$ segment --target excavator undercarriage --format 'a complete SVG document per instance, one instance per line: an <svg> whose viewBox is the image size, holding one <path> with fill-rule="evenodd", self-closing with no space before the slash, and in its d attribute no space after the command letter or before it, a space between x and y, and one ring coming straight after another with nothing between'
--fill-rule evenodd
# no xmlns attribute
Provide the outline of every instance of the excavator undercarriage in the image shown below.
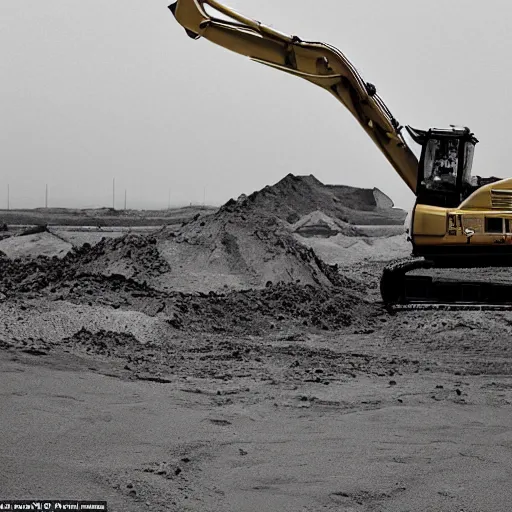
<svg viewBox="0 0 512 512"><path fill-rule="evenodd" d="M507 274L501 281L494 281L489 277L481 275L481 270L490 267L481 267L467 268L467 262L461 263L464 267L458 268L455 262L447 263L445 268L442 263L422 258L411 257L395 261L385 267L382 274L380 286L382 296L384 303L396 309L429 309L433 306L454 309L479 309L491 307L495 309L512 309L512 273L509 280ZM510 273L510 267L492 267L504 274Z"/></svg>
<svg viewBox="0 0 512 512"><path fill-rule="evenodd" d="M492 274L486 277L482 269L512 266L512 179L484 178L471 175L474 150L478 141L468 128L458 128L419 130L400 124L377 93L376 87L364 79L343 53L329 44L303 41L298 37L285 34L242 15L215 0L179 0L170 6L173 15L192 39L204 38L227 49L248 57L257 62L306 80L330 93L350 112L416 197L408 234L413 248L412 257L391 263L384 269L381 281L381 293L384 303L391 307L495 307L502 308L512 305L512 281L493 282ZM463 278L458 278L454 269L467 269ZM438 269L453 269L440 275L434 275ZM212 9L218 16L211 14Z"/></svg>

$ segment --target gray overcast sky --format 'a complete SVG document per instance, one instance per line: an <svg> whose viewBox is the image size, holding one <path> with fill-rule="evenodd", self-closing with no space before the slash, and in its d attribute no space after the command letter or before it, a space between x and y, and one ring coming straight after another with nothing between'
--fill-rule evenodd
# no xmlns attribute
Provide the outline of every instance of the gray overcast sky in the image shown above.
<svg viewBox="0 0 512 512"><path fill-rule="evenodd" d="M306 82L259 65L203 40L191 41L173 18L165 1L131 0L0 0L0 207L6 208L6 182L11 186L11 207L44 206L44 183L50 183L50 206L111 206L112 177L117 177L118 207L122 207L124 188L128 190L129 207L167 207L169 187L174 204L202 203L205 186L207 203L217 204L276 182L288 173L316 175L322 182L380 188L405 208L414 202L410 192L349 113L330 95ZM510 29L511 4L503 0L480 2L432 0L428 2L405 0L376 1L344 0L226 0L227 4L245 14L303 39L327 42L341 49L376 88L401 123L424 128L454 124L469 125L479 139L474 174L508 176L508 124L512 108L507 92L511 81L512 39Z"/></svg>

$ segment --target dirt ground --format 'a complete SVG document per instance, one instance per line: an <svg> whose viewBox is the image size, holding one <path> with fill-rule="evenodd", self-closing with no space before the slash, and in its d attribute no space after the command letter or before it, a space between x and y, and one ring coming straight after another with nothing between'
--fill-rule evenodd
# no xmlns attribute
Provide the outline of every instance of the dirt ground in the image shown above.
<svg viewBox="0 0 512 512"><path fill-rule="evenodd" d="M75 241L65 256L24 257L0 255L0 497L14 499L105 499L113 511L284 511L417 512L424 511L489 512L510 510L512 467L512 348L512 312L427 311L387 312L379 302L378 278L385 263L408 250L394 235L372 237L342 234L301 237L286 220L254 206L249 196L175 229L168 228L149 235L128 235L85 244ZM329 209L319 200L308 213Z"/></svg>

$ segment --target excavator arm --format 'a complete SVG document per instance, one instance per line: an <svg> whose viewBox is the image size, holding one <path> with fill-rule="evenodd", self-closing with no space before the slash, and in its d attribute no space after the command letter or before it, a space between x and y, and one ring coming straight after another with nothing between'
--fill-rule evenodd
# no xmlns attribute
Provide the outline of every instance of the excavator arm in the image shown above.
<svg viewBox="0 0 512 512"><path fill-rule="evenodd" d="M328 44L303 41L297 37L287 35L246 17L214 0L179 0L169 7L178 22L194 40L203 37L220 46L251 58L252 60L304 79L330 92L348 109L379 148L400 176L412 191L416 193L418 169L418 160L403 138L401 127L377 93L373 85L364 81L362 77L343 53ZM229 19L217 18L207 13L206 5Z"/></svg>

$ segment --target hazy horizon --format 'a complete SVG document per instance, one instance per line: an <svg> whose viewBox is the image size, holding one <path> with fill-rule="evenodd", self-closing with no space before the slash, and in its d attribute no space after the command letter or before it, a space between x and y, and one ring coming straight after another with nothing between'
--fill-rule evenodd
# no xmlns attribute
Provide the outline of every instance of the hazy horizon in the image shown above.
<svg viewBox="0 0 512 512"><path fill-rule="evenodd" d="M203 40L191 41L172 16L165 1L149 3L138 0L102 2L98 0L33 3L5 0L0 5L0 44L6 49L0 61L0 145L0 208L6 208L9 183L11 208L44 207L45 183L50 186L49 207L112 206L112 179L116 178L117 208L124 206L124 189L128 190L128 208L167 208L171 189L171 204L203 204L205 187L207 204L217 205L277 182L288 174L314 174L321 182L379 189L392 198L397 207L410 208L415 198L349 113L332 97L308 83L257 64ZM490 0L483 5L469 6L457 0L448 4L439 0L417 5L405 0L371 5L362 2L325 0L320 8L302 0L282 0L278 3L249 0L225 0L228 5L267 24L307 40L320 40L338 47L376 88L400 122L422 128L454 124L470 126L482 143L477 146L474 174L506 176L508 105L498 87L506 87L512 46L507 15L510 11L503 0Z"/></svg>
<svg viewBox="0 0 512 512"><path fill-rule="evenodd" d="M209 203L205 200L204 202L171 202L166 204L165 206L156 204L152 207L137 200L128 200L127 196L126 207L127 210L164 210L192 207L200 208L201 207L220 207L231 198L221 203ZM45 206L45 191L43 191L43 196L41 200L42 206L34 206L29 208L17 207L12 205L12 198L9 198L9 209L0 205L0 211L4 211L32 209L84 209L109 209L113 207L113 198L110 196L110 204L84 204L80 206L62 206L58 204L52 204L52 199L49 193L48 200L48 207ZM123 193L116 194L115 210L125 210L124 191L120 191ZM247 193L243 192L232 199L236 199L243 194L248 195L254 191ZM337 185L335 184L323 183L326 185ZM285 178L284 175L278 182ZM276 183L271 183L268 185L273 185Z"/></svg>

